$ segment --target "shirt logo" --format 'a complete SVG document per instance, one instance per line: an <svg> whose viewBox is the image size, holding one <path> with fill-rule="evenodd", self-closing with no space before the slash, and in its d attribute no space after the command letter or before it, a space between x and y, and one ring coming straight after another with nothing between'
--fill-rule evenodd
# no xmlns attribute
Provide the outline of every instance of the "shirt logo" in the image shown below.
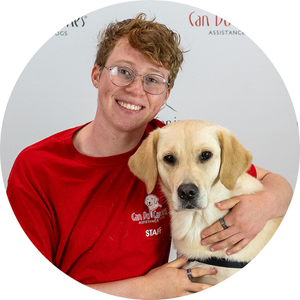
<svg viewBox="0 0 300 300"><path fill-rule="evenodd" d="M148 206L150 215L152 218L154 213L158 207L162 207L163 206L158 203L159 202L159 198L155 195L151 194L147 196L146 196L145 200L145 204Z"/></svg>
<svg viewBox="0 0 300 300"><path fill-rule="evenodd" d="M138 224L158 223L160 220L164 219L168 212L166 208L162 208L162 204L159 204L159 199L156 195L152 194L150 194L145 197L144 203L148 208L148 212L146 211L141 212L143 213L138 213L132 212L131 217L132 221L136 221L140 222Z"/></svg>

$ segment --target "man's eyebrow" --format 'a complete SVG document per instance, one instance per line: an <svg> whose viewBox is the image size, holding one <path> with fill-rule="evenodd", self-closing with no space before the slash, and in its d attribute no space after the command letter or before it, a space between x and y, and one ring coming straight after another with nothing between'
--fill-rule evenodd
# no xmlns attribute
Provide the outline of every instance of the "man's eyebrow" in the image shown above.
<svg viewBox="0 0 300 300"><path fill-rule="evenodd" d="M161 74L163 77L163 73L158 69L152 68L151 68L148 69L150 73L150 71Z"/></svg>
<svg viewBox="0 0 300 300"><path fill-rule="evenodd" d="M118 63L122 64L123 63L128 64L133 66L136 64L134 63L133 62L128 60L119 59L114 62L115 63L120 64Z"/></svg>

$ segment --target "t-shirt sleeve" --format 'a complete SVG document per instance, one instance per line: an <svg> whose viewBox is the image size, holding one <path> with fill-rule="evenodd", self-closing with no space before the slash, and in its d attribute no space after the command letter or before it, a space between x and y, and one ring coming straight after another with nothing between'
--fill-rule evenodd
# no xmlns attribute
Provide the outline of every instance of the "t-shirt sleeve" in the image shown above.
<svg viewBox="0 0 300 300"><path fill-rule="evenodd" d="M16 163L8 181L7 191L7 195L15 215L22 228L31 241L37 248L52 264L55 253L55 249L56 239L54 231L54 215L52 210L51 212L51 206L39 191L32 180L26 176L26 166L22 166L22 164Z"/></svg>
<svg viewBox="0 0 300 300"><path fill-rule="evenodd" d="M252 163L250 167L247 171L247 173L252 176L256 178L257 178L257 172L255 167Z"/></svg>

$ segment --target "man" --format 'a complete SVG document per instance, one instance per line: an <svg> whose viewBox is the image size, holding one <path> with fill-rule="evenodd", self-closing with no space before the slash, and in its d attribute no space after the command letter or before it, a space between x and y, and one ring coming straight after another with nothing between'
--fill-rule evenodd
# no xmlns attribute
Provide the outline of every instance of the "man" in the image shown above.
<svg viewBox="0 0 300 300"><path fill-rule="evenodd" d="M86 125L61 132L23 150L14 164L8 182L7 193L15 213L25 232L40 251L58 268L73 278L91 287L114 295L132 298L171 298L203 290L210 286L191 282L186 271L179 268L188 260L183 256L167 264L170 246L170 237L168 209L158 186L153 191L150 200L157 204L155 209L149 209L145 186L128 170L127 161L150 131L164 125L153 119L167 101L183 59L183 52L179 47L180 37L163 25L146 19L142 13L137 18L110 24L102 35L92 76L92 83L98 91L98 106L94 120ZM228 254L233 254L247 245L263 227L267 220L284 214L291 198L291 188L284 178L259 168L251 168L265 186L265 191L258 195L236 197L219 203L219 209L233 208L224 219L228 227L225 231L219 222L202 232L202 244L212 244L211 251L229 247ZM215 269L206 270L194 268L191 275L195 277L216 273Z"/></svg>

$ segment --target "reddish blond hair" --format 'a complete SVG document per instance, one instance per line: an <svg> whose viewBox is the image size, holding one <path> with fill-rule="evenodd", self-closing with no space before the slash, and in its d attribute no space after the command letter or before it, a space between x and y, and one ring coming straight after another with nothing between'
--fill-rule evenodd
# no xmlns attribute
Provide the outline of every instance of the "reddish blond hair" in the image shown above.
<svg viewBox="0 0 300 300"><path fill-rule="evenodd" d="M103 68L105 65L118 40L123 37L127 37L129 42L132 47L145 54L156 66L164 66L169 72L168 82L170 83L170 87L173 87L175 79L183 61L183 51L179 48L180 42L180 36L162 24L155 22L155 18L149 21L146 20L146 15L142 13L133 18L109 24L107 28L99 35L99 41L97 54L95 64Z"/></svg>

